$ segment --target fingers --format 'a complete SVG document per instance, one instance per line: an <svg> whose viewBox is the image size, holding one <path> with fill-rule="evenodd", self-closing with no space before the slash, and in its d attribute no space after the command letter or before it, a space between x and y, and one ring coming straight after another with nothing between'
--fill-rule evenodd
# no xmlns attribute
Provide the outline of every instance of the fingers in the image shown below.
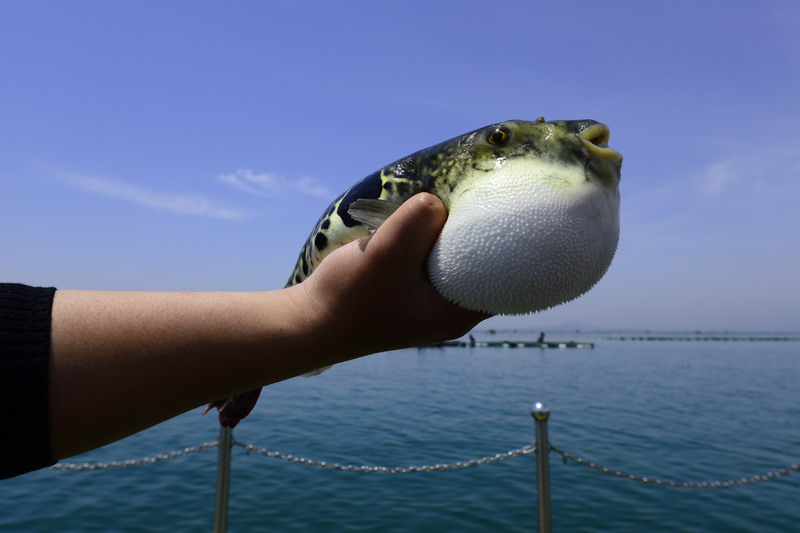
<svg viewBox="0 0 800 533"><path fill-rule="evenodd" d="M367 253L375 254L383 259L391 261L397 261L407 264L419 264L424 261L434 244L447 218L447 212L440 199L430 193L421 193L414 196L402 204L398 209L370 238L367 249Z"/></svg>
<svg viewBox="0 0 800 533"><path fill-rule="evenodd" d="M307 280L297 286L303 293L304 309L312 308L311 320L317 322L320 333L317 338L328 338L330 364L369 353L426 344L460 336L489 315L466 310L444 299L429 281L425 266L426 259L447 219L446 209L438 197L423 193L414 196L405 202L370 236L344 246L330 254ZM396 327L399 321L404 327Z"/></svg>
<svg viewBox="0 0 800 533"><path fill-rule="evenodd" d="M430 193L420 193L407 200L370 238L366 253L374 253L394 267L405 268L416 268L424 282L416 288L422 292L415 293L418 298L424 294L429 304L438 306L436 312L439 318L443 312L453 313L454 325L459 328L458 324L465 321L473 324L490 317L486 313L470 311L444 299L432 286L424 269L425 262L447 219L447 211L440 199ZM421 301L417 300L413 304L418 306ZM429 301L435 299L435 304Z"/></svg>

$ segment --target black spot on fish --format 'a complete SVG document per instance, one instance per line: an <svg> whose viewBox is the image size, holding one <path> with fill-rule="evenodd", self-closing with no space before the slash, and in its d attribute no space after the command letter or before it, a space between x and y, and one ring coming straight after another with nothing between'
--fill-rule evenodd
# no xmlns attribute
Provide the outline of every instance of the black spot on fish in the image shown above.
<svg viewBox="0 0 800 533"><path fill-rule="evenodd" d="M369 199L376 199L380 197L382 189L381 171L376 171L359 182L347 193L339 204L337 213L346 227L353 227L360 224L351 217L348 212L351 203L360 198Z"/></svg>
<svg viewBox="0 0 800 533"><path fill-rule="evenodd" d="M319 232L314 239L314 243L317 249L321 252L327 247L328 243L328 239L323 233Z"/></svg>
<svg viewBox="0 0 800 533"><path fill-rule="evenodd" d="M304 275L307 276L309 272L308 265L308 264L305 257L306 256L302 257L300 262L301 264L301 268Z"/></svg>
<svg viewBox="0 0 800 533"><path fill-rule="evenodd" d="M398 195L403 196L408 196L410 191L410 188L409 183L405 182L397 182L395 186L396 186L396 191Z"/></svg>
<svg viewBox="0 0 800 533"><path fill-rule="evenodd" d="M328 218L326 218L321 222L320 227L322 230L326 230L329 228L330 224L330 219Z"/></svg>
<svg viewBox="0 0 800 533"><path fill-rule="evenodd" d="M295 284L299 284L302 281L299 272L297 275L296 273L294 280Z"/></svg>
<svg viewBox="0 0 800 533"><path fill-rule="evenodd" d="M383 184L383 189L387 191L391 191L393 183L388 181Z"/></svg>

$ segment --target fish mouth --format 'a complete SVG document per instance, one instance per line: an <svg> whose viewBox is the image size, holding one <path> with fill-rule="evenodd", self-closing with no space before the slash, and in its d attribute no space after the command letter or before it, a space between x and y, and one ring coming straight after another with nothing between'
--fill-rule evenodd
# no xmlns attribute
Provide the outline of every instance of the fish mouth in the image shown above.
<svg viewBox="0 0 800 533"><path fill-rule="evenodd" d="M578 134L578 138L594 172L605 182L613 182L615 177L619 181L623 156L618 152L607 145L610 138L610 128L604 124L598 123L590 126Z"/></svg>

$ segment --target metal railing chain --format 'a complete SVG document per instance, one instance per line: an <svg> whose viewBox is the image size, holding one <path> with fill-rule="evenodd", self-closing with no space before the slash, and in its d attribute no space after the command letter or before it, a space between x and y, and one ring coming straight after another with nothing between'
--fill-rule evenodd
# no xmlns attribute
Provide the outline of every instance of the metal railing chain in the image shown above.
<svg viewBox="0 0 800 533"><path fill-rule="evenodd" d="M453 470L487 464L535 452L535 446L529 445L510 451L480 458L444 464L435 464L431 465L394 467L361 465L346 465L304 458L256 447L252 445L236 441L232 443L249 451L288 462L295 463L327 469L340 471L374 473L395 474Z"/></svg>
<svg viewBox="0 0 800 533"><path fill-rule="evenodd" d="M602 466L559 449L550 445L551 451L562 456L565 463L571 461L602 473L615 477L652 485L682 488L728 488L757 483L779 478L800 470L800 464L794 464L781 469L735 480L698 482L674 481L644 476L639 476Z"/></svg>
<svg viewBox="0 0 800 533"><path fill-rule="evenodd" d="M75 471L84 470L93 470L119 468L149 464L173 459L182 456L198 452L218 445L217 439L195 446L181 449L164 454L136 459L130 459L122 461L116 461L92 463L58 463L50 467L50 469Z"/></svg>
<svg viewBox="0 0 800 533"><path fill-rule="evenodd" d="M331 470L368 473L397 474L454 470L488 464L516 457L535 453L536 448L533 444L498 454L462 461L414 466L391 466L343 464L305 458L270 450L234 440L233 445L258 454L291 463ZM651 485L681 488L728 488L757 483L780 478L800 470L800 463L764 473L733 480L694 482L666 480L648 476L641 476L603 466L555 447L550 444L550 450L561 456L564 462L572 462L610 476ZM92 463L57 463L49 469L76 471L122 468L166 461L218 446L218 440L214 439L196 446L188 447L163 454L135 459Z"/></svg>

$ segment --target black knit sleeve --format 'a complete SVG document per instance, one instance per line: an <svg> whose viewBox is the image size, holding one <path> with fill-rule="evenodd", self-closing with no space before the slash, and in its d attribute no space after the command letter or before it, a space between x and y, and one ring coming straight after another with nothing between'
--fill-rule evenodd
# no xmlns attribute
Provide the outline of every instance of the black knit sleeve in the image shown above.
<svg viewBox="0 0 800 533"><path fill-rule="evenodd" d="M53 464L50 447L48 409L48 373L50 349L52 305L55 288L38 288L17 284L0 284L0 407L3 421L0 425L0 478L7 478Z"/></svg>

